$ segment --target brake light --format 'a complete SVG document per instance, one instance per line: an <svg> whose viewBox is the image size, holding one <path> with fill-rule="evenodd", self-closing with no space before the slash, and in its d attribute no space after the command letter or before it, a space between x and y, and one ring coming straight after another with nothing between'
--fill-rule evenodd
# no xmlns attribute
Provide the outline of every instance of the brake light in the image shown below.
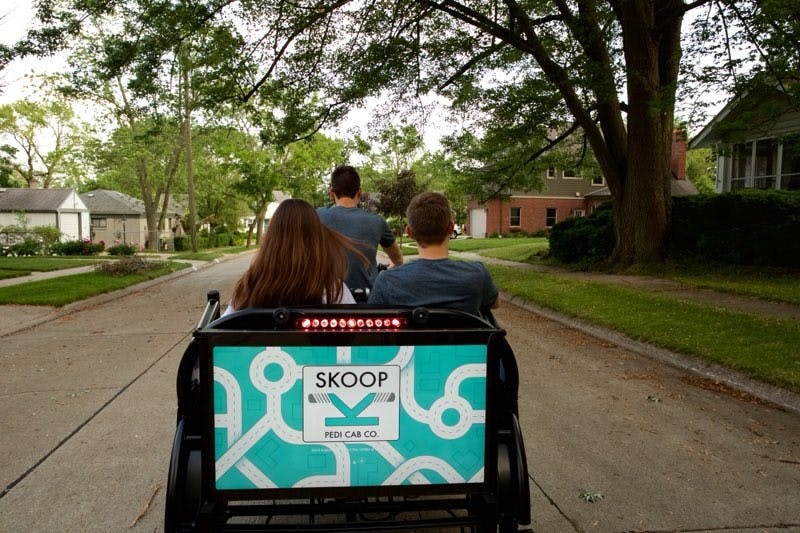
<svg viewBox="0 0 800 533"><path fill-rule="evenodd" d="M338 318L316 317L301 317L294 322L297 329L309 331L356 331L373 330L377 331L390 330L396 330L406 327L406 320L401 317L360 317Z"/></svg>

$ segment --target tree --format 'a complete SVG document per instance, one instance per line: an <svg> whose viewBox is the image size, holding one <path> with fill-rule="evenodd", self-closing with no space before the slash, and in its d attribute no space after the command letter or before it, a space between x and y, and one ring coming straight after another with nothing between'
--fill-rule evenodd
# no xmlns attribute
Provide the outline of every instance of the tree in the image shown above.
<svg viewBox="0 0 800 533"><path fill-rule="evenodd" d="M315 133L308 138L289 144L283 151L281 159L282 171L286 179L287 192L293 197L305 199L314 205L322 205L328 200L327 183L330 174L337 164L346 159L347 149L342 141L330 138L320 133Z"/></svg>
<svg viewBox="0 0 800 533"><path fill-rule="evenodd" d="M410 170L405 170L393 179L384 179L379 184L380 199L377 206L379 212L387 217L396 219L399 223L394 225L395 231L402 231L405 225L405 220L406 210L412 198L421 191L417 184L414 172Z"/></svg>
<svg viewBox="0 0 800 533"><path fill-rule="evenodd" d="M797 26L797 3L743 0L579 0L572 2L561 0L468 0L330 1L205 2L202 9L190 2L181 17L158 15L165 2L139 0L134 4L154 28L169 29L148 43L163 48L218 21L236 17L250 21L259 31L241 35L241 56L259 55L261 67L238 94L245 100L272 91L302 113L285 115L288 131L313 131L326 121L336 119L371 95L381 95L393 102L419 103L419 96L433 91L448 97L475 139L487 144L482 132L506 132L507 145L488 144L507 156L505 162L486 169L503 173L509 183L517 178L522 163L531 164L549 146L555 146L565 132L582 132L614 197L616 244L611 261L621 264L656 261L663 257L671 207L669 156L682 47L681 31L684 15L703 6L715 11L714 21L734 21L746 30L736 35L740 42L752 43L750 62L767 65L771 52L785 52L787 60L771 61L769 75L797 71ZM39 14L44 28L18 47L17 52L46 50L59 26L76 34L81 10L54 10L57 0L43 0ZM700 42L726 36L726 32L701 33ZM73 8L82 7L83 2L66 2ZM502 143L502 135L488 137Z"/></svg>
<svg viewBox="0 0 800 533"><path fill-rule="evenodd" d="M695 185L699 192L704 193L711 193L715 192L715 166L716 162L715 157L710 148L701 148L687 151L687 167L686 165L687 178Z"/></svg>
<svg viewBox="0 0 800 533"><path fill-rule="evenodd" d="M11 174L30 188L49 188L62 182L69 171L74 169L72 162L79 138L78 128L71 105L59 101L39 102L28 100L21 100L10 104L0 105L0 135L9 139L11 143L0 146L2 157L0 162L7 176Z"/></svg>

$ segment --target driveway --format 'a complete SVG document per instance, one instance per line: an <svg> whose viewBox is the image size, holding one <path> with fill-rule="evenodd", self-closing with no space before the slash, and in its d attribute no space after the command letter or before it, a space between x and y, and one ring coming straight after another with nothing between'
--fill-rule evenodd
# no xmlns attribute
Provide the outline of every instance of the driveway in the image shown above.
<svg viewBox="0 0 800 533"><path fill-rule="evenodd" d="M532 478L534 531L800 531L800 415L714 388L713 384L504 302L495 313L515 349L521 372L521 414ZM251 257L245 255L87 306L0 338L0 487L0 531L161 531L167 466L174 427L176 366L202 309L207 289L220 289L224 300Z"/></svg>

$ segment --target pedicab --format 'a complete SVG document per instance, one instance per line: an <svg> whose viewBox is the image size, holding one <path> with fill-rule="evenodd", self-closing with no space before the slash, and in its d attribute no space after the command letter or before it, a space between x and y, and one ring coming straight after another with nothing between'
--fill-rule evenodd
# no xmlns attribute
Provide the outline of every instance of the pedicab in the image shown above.
<svg viewBox="0 0 800 533"><path fill-rule="evenodd" d="M220 318L219 293L213 290L177 371L177 421L169 467L164 531L405 531L452 527L464 531L515 531L531 522L527 465L516 405L517 371L514 355L490 314L482 318L455 310L357 305L330 305L241 310Z"/></svg>

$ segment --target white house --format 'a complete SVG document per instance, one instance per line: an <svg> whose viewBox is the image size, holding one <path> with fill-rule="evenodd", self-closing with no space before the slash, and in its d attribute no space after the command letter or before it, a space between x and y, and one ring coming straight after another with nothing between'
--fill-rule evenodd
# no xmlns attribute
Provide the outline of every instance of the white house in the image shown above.
<svg viewBox="0 0 800 533"><path fill-rule="evenodd" d="M19 225L19 214L24 214L27 227L48 226L57 227L61 232L61 241L90 239L90 220L88 208L73 189L40 189L18 188L0 188L0 228L7 226Z"/></svg>
<svg viewBox="0 0 800 533"><path fill-rule="evenodd" d="M716 191L722 193L748 188L761 189L800 190L800 110L792 103L791 98L781 91L763 88L738 96L729 102L690 142L689 148L713 148L717 158L716 181Z"/></svg>

